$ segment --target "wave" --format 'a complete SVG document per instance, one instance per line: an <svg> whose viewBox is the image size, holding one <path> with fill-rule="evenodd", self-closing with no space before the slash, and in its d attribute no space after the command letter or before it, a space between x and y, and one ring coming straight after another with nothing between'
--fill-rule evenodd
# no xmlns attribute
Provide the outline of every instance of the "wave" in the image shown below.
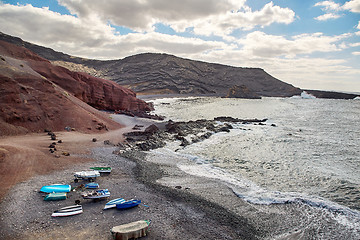
<svg viewBox="0 0 360 240"><path fill-rule="evenodd" d="M175 152L171 149L167 148L151 151L156 154L161 154L163 159L166 154L169 159L176 157L176 159L186 159L191 161L196 164L189 164L181 161L177 165L179 169L191 175L218 180L226 184L233 192L236 196L245 201L255 205L291 204L302 204L316 209L323 210L330 214L335 221L342 225L352 229L360 229L360 212L317 196L310 196L296 192L289 192L271 191L261 187L255 183L245 178L240 177L236 177L224 169L214 166L210 160L206 160L198 156Z"/></svg>

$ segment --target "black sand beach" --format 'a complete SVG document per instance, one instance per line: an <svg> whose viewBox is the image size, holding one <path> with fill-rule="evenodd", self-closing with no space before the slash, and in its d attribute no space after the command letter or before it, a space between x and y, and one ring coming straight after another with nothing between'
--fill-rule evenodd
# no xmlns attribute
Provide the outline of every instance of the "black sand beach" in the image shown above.
<svg viewBox="0 0 360 240"><path fill-rule="evenodd" d="M54 171L49 174L37 175L12 187L8 193L1 201L0 239L112 239L110 229L115 226L135 221L148 219L152 221L147 236L142 239L310 239L315 236L320 236L324 239L331 239L332 232L329 226L336 226L335 230L341 228L337 222L328 222L326 226L321 224L322 219L329 219L321 209L309 211L310 206L299 203L260 205L250 204L235 195L229 186L216 179L212 179L190 175L182 171L178 167L179 159L163 159L144 152L129 152L121 156L112 153L117 150L116 146L104 145L103 140L110 135L98 136L98 142L92 144L88 153L78 153L76 157L89 159L89 161L68 166L67 169ZM99 201L85 200L80 197L80 192L74 191L68 194L68 199L61 201L43 201L43 194L39 193L39 189L44 185L60 183L76 186L83 182L74 183L73 172L85 170L92 166L112 166L113 170L111 174L101 176L97 180L101 188L107 188L111 193L110 199L119 198L130 199L134 198L142 200L142 204L135 208L121 211L116 209L102 210L106 201ZM52 212L62 207L73 205L76 200L80 200L84 210L82 214L70 217L60 218L51 218ZM136 123L141 123L145 127L153 122L148 120L137 122L133 118L119 116L116 120L128 126L121 131L127 131ZM68 134L75 133L62 132L56 134L61 138L66 139ZM87 141L91 143L92 135L87 135ZM321 220L317 223L313 221L315 214L317 219ZM196 164L192 162L182 162L182 164ZM350 236L343 236L349 239L353 237L349 231ZM54 159L49 157L48 162Z"/></svg>

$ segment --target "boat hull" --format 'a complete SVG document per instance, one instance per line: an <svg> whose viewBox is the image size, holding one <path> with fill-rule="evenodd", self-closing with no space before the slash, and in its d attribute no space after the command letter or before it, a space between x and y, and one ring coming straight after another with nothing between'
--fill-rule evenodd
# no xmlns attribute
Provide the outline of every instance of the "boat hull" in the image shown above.
<svg viewBox="0 0 360 240"><path fill-rule="evenodd" d="M128 200L130 201L126 201L122 203L116 204L116 208L119 209L125 209L132 208L138 206L141 202L141 200Z"/></svg>
<svg viewBox="0 0 360 240"><path fill-rule="evenodd" d="M150 222L151 221L145 220L141 220L139 221L133 222L113 227L111 231L113 238L114 239L131 239L131 238L135 239L146 236Z"/></svg>
<svg viewBox="0 0 360 240"><path fill-rule="evenodd" d="M125 202L126 201L122 198L116 198L118 199L114 199L110 201L105 204L104 210L112 208L115 208L117 203L118 204Z"/></svg>
<svg viewBox="0 0 360 240"><path fill-rule="evenodd" d="M48 195L44 197L44 201L53 201L62 200L66 200L67 196L67 194L65 193L52 193L48 194Z"/></svg>
<svg viewBox="0 0 360 240"><path fill-rule="evenodd" d="M49 185L43 186L40 190L40 192L49 193L55 193L70 192L71 190L71 185L53 184L55 185Z"/></svg>
<svg viewBox="0 0 360 240"><path fill-rule="evenodd" d="M54 212L51 216L54 217L62 217L71 216L79 214L83 212L82 206L80 205L73 205L75 206L70 206L62 208L61 209Z"/></svg>

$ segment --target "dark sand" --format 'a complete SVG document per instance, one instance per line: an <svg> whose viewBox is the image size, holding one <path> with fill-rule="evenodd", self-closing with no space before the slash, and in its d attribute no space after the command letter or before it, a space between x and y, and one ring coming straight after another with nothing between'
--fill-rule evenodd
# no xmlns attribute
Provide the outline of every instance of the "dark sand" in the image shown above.
<svg viewBox="0 0 360 240"><path fill-rule="evenodd" d="M48 152L47 146L52 142L46 133L5 138L1 139L0 146L6 154L7 163L11 160L18 159L12 163L12 168L2 169L2 184L6 180L12 183L7 185L7 194L3 195L0 207L1 212L0 225L0 239L111 239L110 229L114 226L144 219L152 219L147 237L142 239L257 239L258 230L242 217L216 203L226 198L224 201L239 200L228 187L218 182L190 176L177 169L175 165L170 163L158 164L144 161L144 153L135 153L131 155L129 160L111 153L117 148L103 145L103 141L108 139L115 144L122 139L122 133L129 130L136 123L146 126L153 122L148 120L140 120L121 116L115 116L116 120L129 127L101 135L84 134L73 132L57 132L58 139L62 139L63 143L58 145L58 152L67 151L71 153L70 157L63 156L56 158ZM142 204L135 208L122 211L116 209L102 210L106 201L95 202L91 200L83 200L80 196L80 192L72 192L68 194L68 200L43 202L43 194L38 192L42 185L59 183L77 185L73 181L73 175L75 171L85 170L94 165L108 165L113 167L113 173L101 177L97 180L101 188L108 188L111 193L110 199L121 197L126 199L137 198L142 200ZM78 198L83 206L84 213L76 216L61 218L51 218L51 212L65 206L73 205ZM162 180L156 181L164 176L174 176L174 179L184 178L184 186L175 188L180 182L169 179L163 185ZM243 207L250 207L245 202L239 201ZM94 136L99 140L95 144L91 141ZM210 199L205 198L210 195Z"/></svg>

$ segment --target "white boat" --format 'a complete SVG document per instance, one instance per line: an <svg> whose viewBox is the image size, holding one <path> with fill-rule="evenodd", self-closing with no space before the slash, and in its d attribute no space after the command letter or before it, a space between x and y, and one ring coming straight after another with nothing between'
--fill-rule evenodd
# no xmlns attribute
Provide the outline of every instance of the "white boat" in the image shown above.
<svg viewBox="0 0 360 240"><path fill-rule="evenodd" d="M117 203L118 204L125 202L126 201L122 198L116 198L118 199L114 199L110 201L105 204L104 210L106 209L115 208Z"/></svg>
<svg viewBox="0 0 360 240"><path fill-rule="evenodd" d="M83 212L82 206L80 205L72 205L74 206L70 206L62 208L54 212L51 216L54 217L59 217L70 216L79 214Z"/></svg>
<svg viewBox="0 0 360 240"><path fill-rule="evenodd" d="M74 174L75 180L73 181L77 182L79 178L80 179L82 179L91 180L89 181L96 179L96 177L99 177L100 175L99 171L82 171L78 172L75 172Z"/></svg>
<svg viewBox="0 0 360 240"><path fill-rule="evenodd" d="M99 190L92 191L90 192L86 192L81 194L84 199L100 199L110 197L110 191L109 193L108 189L101 189Z"/></svg>

